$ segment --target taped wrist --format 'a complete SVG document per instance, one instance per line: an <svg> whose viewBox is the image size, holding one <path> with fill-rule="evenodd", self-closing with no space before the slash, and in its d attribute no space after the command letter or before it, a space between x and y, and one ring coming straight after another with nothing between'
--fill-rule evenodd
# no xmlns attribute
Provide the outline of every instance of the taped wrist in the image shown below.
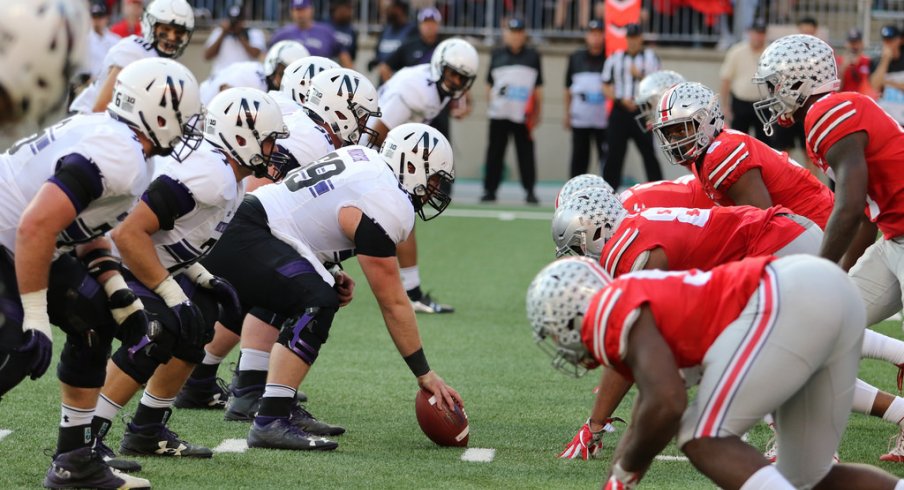
<svg viewBox="0 0 904 490"><path fill-rule="evenodd" d="M99 277L108 272L121 272L121 260L113 254L111 250L107 249L95 249L85 254L81 259L82 263L87 267L89 273L95 280L99 280Z"/></svg>
<svg viewBox="0 0 904 490"><path fill-rule="evenodd" d="M422 347L413 353L403 358L415 377L419 377L427 374L430 370L427 360Z"/></svg>
<svg viewBox="0 0 904 490"><path fill-rule="evenodd" d="M172 276L167 276L158 286L154 288L154 292L164 301L167 306L171 308L177 305L185 302L189 300L182 289Z"/></svg>
<svg viewBox="0 0 904 490"><path fill-rule="evenodd" d="M619 460L613 465L612 472L612 477L616 479L619 482L628 485L631 489L640 482L641 477L640 473L628 471L624 469Z"/></svg>
<svg viewBox="0 0 904 490"><path fill-rule="evenodd" d="M183 273L195 284L203 287L207 287L211 280L215 279L215 276L210 273L204 266L197 262L187 267Z"/></svg>
<svg viewBox="0 0 904 490"><path fill-rule="evenodd" d="M137 311L144 309L144 305L138 297L127 285L122 275L116 274L106 281L103 286L109 300L110 311L117 324L120 325L130 316Z"/></svg>
<svg viewBox="0 0 904 490"><path fill-rule="evenodd" d="M47 288L20 295L23 308L23 319L22 328L25 332L32 329L37 330L52 340L52 334L50 330L50 324L49 315L47 311Z"/></svg>

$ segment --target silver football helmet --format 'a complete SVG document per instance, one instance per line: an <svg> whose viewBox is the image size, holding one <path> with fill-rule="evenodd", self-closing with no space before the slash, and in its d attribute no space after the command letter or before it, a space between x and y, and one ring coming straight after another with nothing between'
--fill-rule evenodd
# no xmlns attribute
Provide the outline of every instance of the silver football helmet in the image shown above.
<svg viewBox="0 0 904 490"><path fill-rule="evenodd" d="M552 221L552 234L556 247L556 256L574 255L585 256L598 260L605 245L616 231L627 213L616 195L601 187L590 187L574 194L555 211Z"/></svg>
<svg viewBox="0 0 904 490"><path fill-rule="evenodd" d="M430 61L431 75L432 81L436 83L442 91L457 99L464 95L470 88L476 78L479 65L479 58L476 49L468 42L459 38L451 38L440 43L435 49ZM446 73L447 69L459 74L462 78L462 84L457 87L451 87L446 79Z"/></svg>
<svg viewBox="0 0 904 490"><path fill-rule="evenodd" d="M697 82L684 82L666 90L655 111L653 129L659 141L660 148L666 155L671 164L690 165L706 150L723 128L724 120L717 95L707 87Z"/></svg>
<svg viewBox="0 0 904 490"><path fill-rule="evenodd" d="M186 0L153 0L145 9L141 21L142 34L145 40L153 46L160 56L172 58L177 58L181 56L189 43L195 26L194 11ZM178 39L175 44L161 36L157 36L156 27L160 24L176 27Z"/></svg>
<svg viewBox="0 0 904 490"><path fill-rule="evenodd" d="M686 81L682 75L674 71L668 70L662 70L650 74L643 78L638 85L637 93L635 100L641 113L634 117L640 128L645 132L651 131L654 118L654 109L664 93L673 86Z"/></svg>
<svg viewBox="0 0 904 490"><path fill-rule="evenodd" d="M421 123L407 123L398 126L389 131L380 150L380 155L396 176L401 187L409 194L416 212L425 221L434 218L443 212L451 201L451 197L442 189L454 181L454 159L451 145L445 137L436 129ZM428 217L424 210L426 204L436 211Z"/></svg>
<svg viewBox="0 0 904 490"><path fill-rule="evenodd" d="M796 34L779 38L768 46L761 55L753 82L759 86L762 99L753 105L758 118L762 122L766 134L771 136L773 132L772 124L777 123L786 127L794 124L794 114L812 96L836 91L840 88L834 52L830 46L820 39L809 35Z"/></svg>
<svg viewBox="0 0 904 490"><path fill-rule="evenodd" d="M555 208L557 208L572 195L579 191L589 187L601 187L612 193L615 192L611 185L598 175L592 174L582 174L569 179L562 187L557 195L555 202Z"/></svg>
<svg viewBox="0 0 904 490"><path fill-rule="evenodd" d="M552 366L560 371L579 377L598 365L583 343L581 337L582 326L585 313L594 295L612 281L608 274L596 263L591 259L582 257L571 257L558 260L544 267L534 278L528 289L526 297L526 306L528 319L533 329L534 340L541 349L552 357Z"/></svg>

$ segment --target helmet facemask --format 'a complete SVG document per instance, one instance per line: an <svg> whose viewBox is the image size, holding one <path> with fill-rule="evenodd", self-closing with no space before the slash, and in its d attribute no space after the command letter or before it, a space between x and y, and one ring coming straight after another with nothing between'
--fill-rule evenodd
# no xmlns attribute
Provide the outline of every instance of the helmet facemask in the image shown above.
<svg viewBox="0 0 904 490"><path fill-rule="evenodd" d="M754 103L754 109L759 120L763 125L766 136L773 136L773 124L777 123L783 127L791 127L794 122L794 113L805 103L807 98L804 94L809 93L812 82L804 80L791 81L790 86L783 84L778 72L762 78L757 77L753 79L759 91L761 100Z"/></svg>
<svg viewBox="0 0 904 490"><path fill-rule="evenodd" d="M683 119L653 129L660 142L660 148L666 155L670 163L674 165L691 165L710 143L698 130L699 124L695 117Z"/></svg>
<svg viewBox="0 0 904 490"><path fill-rule="evenodd" d="M368 127L369 118L380 118L382 115L381 110L371 111L359 104L353 102L354 93L350 93L348 101L350 112L354 114L357 121L357 132L353 133L349 140L354 140L354 142L345 142L348 144L357 144L360 139L364 134L368 135L368 142L376 142L380 135L375 130ZM373 146L369 144L370 148Z"/></svg>
<svg viewBox="0 0 904 490"><path fill-rule="evenodd" d="M468 75L445 63L441 65L442 69L442 73L439 80L437 82L437 86L445 93L450 95L453 99L457 99L463 96L471 87L476 79L476 75ZM450 72L460 77L461 83L459 87L453 88L450 85L447 79Z"/></svg>
<svg viewBox="0 0 904 490"><path fill-rule="evenodd" d="M551 364L553 368L565 374L578 378L583 376L590 370L598 367L598 363L593 359L581 340L580 333L583 321L583 315L578 315L567 322L568 326L564 329L566 333L558 336L544 327L534 328L534 339L537 346L551 358Z"/></svg>

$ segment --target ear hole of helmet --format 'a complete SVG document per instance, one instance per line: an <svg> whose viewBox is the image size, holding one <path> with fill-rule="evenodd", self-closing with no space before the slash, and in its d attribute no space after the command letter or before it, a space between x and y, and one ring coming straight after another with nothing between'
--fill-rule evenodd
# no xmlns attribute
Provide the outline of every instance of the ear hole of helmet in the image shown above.
<svg viewBox="0 0 904 490"><path fill-rule="evenodd" d="M603 227L597 227L594 234L593 239L593 241L598 241L602 236L603 231ZM608 228L610 227L609 225L605 225L607 229Z"/></svg>
<svg viewBox="0 0 904 490"><path fill-rule="evenodd" d="M242 147L246 146L247 142L245 138L239 135L236 135L236 142L238 145L238 146Z"/></svg>

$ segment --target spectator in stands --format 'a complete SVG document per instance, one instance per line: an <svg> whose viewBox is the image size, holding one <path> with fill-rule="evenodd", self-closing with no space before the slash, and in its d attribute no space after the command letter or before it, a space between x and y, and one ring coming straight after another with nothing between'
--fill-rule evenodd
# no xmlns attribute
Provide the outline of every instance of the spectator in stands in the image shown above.
<svg viewBox="0 0 904 490"><path fill-rule="evenodd" d="M312 0L291 0L291 10L292 24L287 25L276 31L270 41L270 46L280 41L287 40L293 40L302 43L308 50L312 56L319 56L333 59L338 62L341 66L349 68L353 67L351 56L344 46L337 41L332 28L328 25L314 21L314 9Z"/></svg>
<svg viewBox="0 0 904 490"><path fill-rule="evenodd" d="M760 97L758 89L751 81L755 74L759 59L765 48L767 24L764 19L756 19L747 30L747 39L736 44L728 50L720 70L721 87L720 85L721 106L726 124L731 128L748 134L752 126L756 138L765 143L770 142L756 116L753 105Z"/></svg>
<svg viewBox="0 0 904 490"><path fill-rule="evenodd" d="M103 62L109 49L118 42L121 38L108 29L110 18L110 12L109 7L105 0L92 0L90 6L90 11L92 19L92 28L89 34L89 60L90 79L95 79L99 77L104 67Z"/></svg>
<svg viewBox="0 0 904 490"><path fill-rule="evenodd" d="M527 45L527 36L524 20L512 17L503 30L503 46L493 50L487 78L488 98L489 135L486 156L486 172L482 202L492 202L496 200L496 192L501 182L505 152L510 134L514 137L521 181L526 194L526 202L535 205L539 203L534 191L536 176L535 152L531 129L539 122L542 103L542 91L543 79L539 51Z"/></svg>
<svg viewBox="0 0 904 490"><path fill-rule="evenodd" d="M575 0L578 5L577 12L577 21L573 21L569 27L572 29L578 27L585 30L588 26L588 22L590 19L590 0ZM557 0L556 2L554 22L553 26L557 29L561 29L565 27L565 22L567 11L572 5L572 0Z"/></svg>
<svg viewBox="0 0 904 490"><path fill-rule="evenodd" d="M630 24L625 28L627 45L626 49L617 51L606 59L602 73L603 89L606 98L613 100L607 133L609 152L603 171L603 177L616 190L621 184L623 167L629 139L633 141L641 155L648 181L662 180L662 172L654 152L652 133L642 130L635 120L640 111L634 99L639 82L647 75L660 69L660 60L651 48L644 46L644 36L640 24Z"/></svg>
<svg viewBox="0 0 904 490"><path fill-rule="evenodd" d="M266 39L264 33L260 29L248 28L245 24L245 18L244 11L241 5L233 5L228 11L228 18L222 22L220 26L215 27L206 41L204 55L205 60L212 61L210 77L211 79L225 68L236 62L251 61L258 60L266 48Z"/></svg>
<svg viewBox="0 0 904 490"><path fill-rule="evenodd" d="M439 42L439 32L442 20L442 14L434 7L426 7L417 14L418 26L418 35L410 38L405 41L378 66L381 83L386 82L394 73L402 68L430 62L433 51Z"/></svg>
<svg viewBox="0 0 904 490"><path fill-rule="evenodd" d="M329 24L334 30L335 37L349 55L352 61L356 60L357 50L357 43L358 33L353 24L354 16L354 9L351 0L335 0L330 3L329 11L330 15Z"/></svg>
<svg viewBox="0 0 904 490"><path fill-rule="evenodd" d="M873 70L870 80L872 86L880 95L878 102L881 107L887 112L900 124L904 125L904 57L901 49L902 43L901 32L896 25L887 25L881 28L880 34L882 38L882 48L881 55L873 61Z"/></svg>
<svg viewBox="0 0 904 490"><path fill-rule="evenodd" d="M123 0L122 11L123 18L118 22L114 24L110 27L110 31L123 38L133 35L142 36L141 23L141 18L144 7L142 0Z"/></svg>
<svg viewBox="0 0 904 490"><path fill-rule="evenodd" d="M838 55L837 63L841 80L841 91L854 91L875 97L875 92L869 83L871 60L864 52L864 46L862 33L859 29L853 28L847 32L845 51Z"/></svg>
<svg viewBox="0 0 904 490"><path fill-rule="evenodd" d="M800 34L804 34L813 36L817 36L818 27L818 23L816 19L812 17L807 16L799 19L797 23L798 33Z"/></svg>
<svg viewBox="0 0 904 490"><path fill-rule="evenodd" d="M386 11L386 24L377 41L375 58L368 63L368 70L372 70L385 60L400 47L403 42L413 35L415 28L413 24L409 22L409 6L407 1L403 0L392 0Z"/></svg>
<svg viewBox="0 0 904 490"><path fill-rule="evenodd" d="M588 24L588 29L585 35L585 47L574 52L569 58L565 79L565 116L562 122L566 130L570 129L572 133L572 148L570 170L571 177L586 173L589 168L591 141L595 143L601 171L605 167L608 148L606 129L608 122L604 95L602 91L602 72L606 57L604 51L605 27L601 20L593 19Z"/></svg>

